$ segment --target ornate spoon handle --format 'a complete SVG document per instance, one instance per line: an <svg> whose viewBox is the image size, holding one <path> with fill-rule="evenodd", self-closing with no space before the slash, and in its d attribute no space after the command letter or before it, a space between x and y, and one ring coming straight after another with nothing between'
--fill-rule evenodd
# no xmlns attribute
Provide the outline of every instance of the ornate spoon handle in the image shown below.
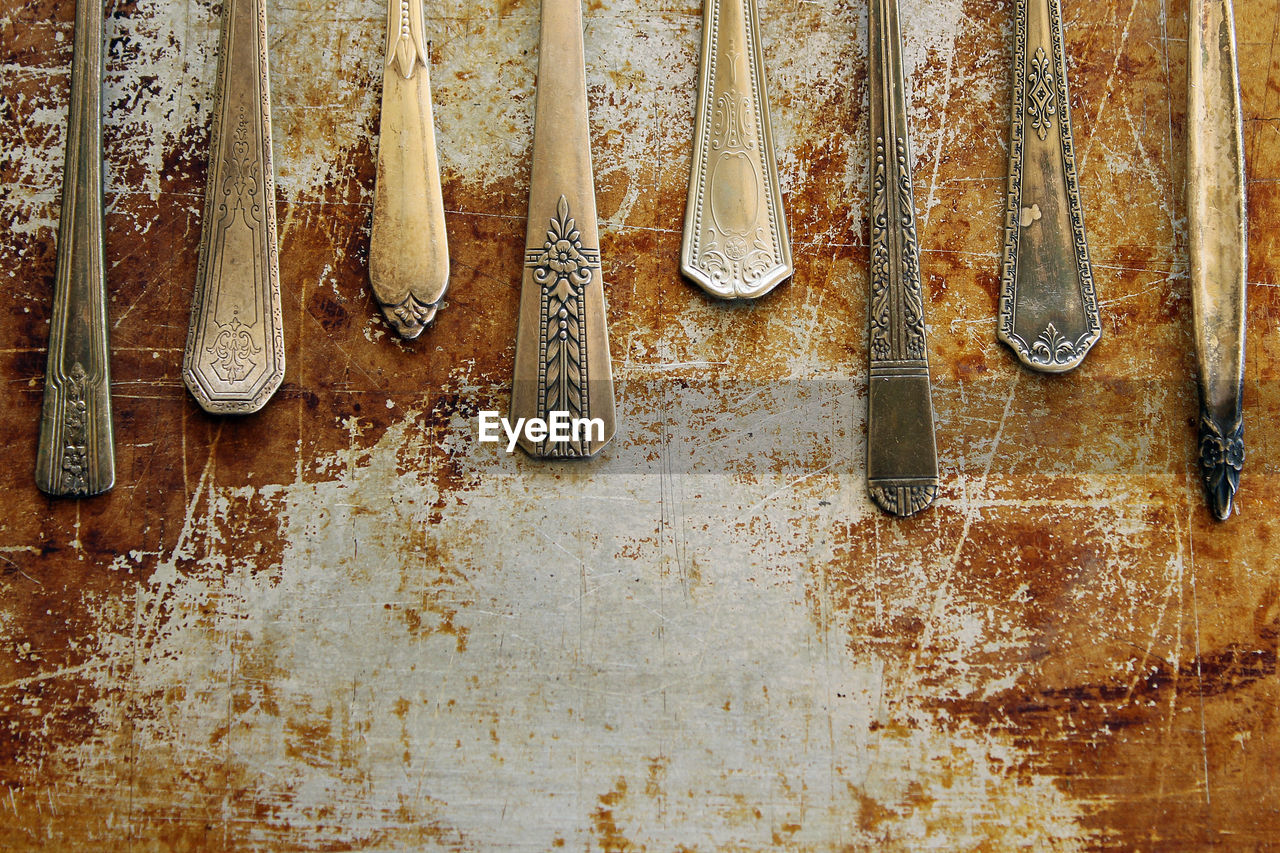
<svg viewBox="0 0 1280 853"><path fill-rule="evenodd" d="M370 284L388 322L406 339L417 338L434 317L448 284L449 262L443 203L434 135L429 69L425 45L422 0L388 0L387 52L383 84L380 135L370 247Z"/></svg>
<svg viewBox="0 0 1280 853"><path fill-rule="evenodd" d="M227 0L223 6L219 62L198 269L183 371L186 384L203 409L213 413L248 413L260 410L283 381L285 360L279 282L267 54L267 30L264 0Z"/></svg>
<svg viewBox="0 0 1280 853"><path fill-rule="evenodd" d="M786 222L779 185L767 100L756 0L705 0L697 111L692 163L681 255L683 272L710 294L723 298L758 298L792 275L793 270Z"/></svg>
<svg viewBox="0 0 1280 853"><path fill-rule="evenodd" d="M102 51L102 9L99 0L77 0L69 118L53 304L43 407L35 473L38 487L47 494L89 496L109 490L114 484L113 430L111 416L106 284L103 251L103 186L101 124Z"/></svg>
<svg viewBox="0 0 1280 853"><path fill-rule="evenodd" d="M1015 0L1014 86L1005 244L999 312L998 334L1028 367L1044 372L1063 372L1078 366L1100 335L1101 327L1088 252L1072 142L1060 4L1059 0Z"/></svg>
<svg viewBox="0 0 1280 853"><path fill-rule="evenodd" d="M1244 459L1242 405L1245 347L1247 247L1241 106L1236 55L1236 40L1231 0L1193 0L1190 9L1188 72L1187 189L1190 271L1201 404L1200 445L1203 476L1213 513L1221 520L1229 518Z"/></svg>
<svg viewBox="0 0 1280 853"><path fill-rule="evenodd" d="M528 222L511 409L512 419L566 417L574 421L599 419L599 426L579 430L571 440L535 440L522 431L519 444L531 455L543 457L588 457L599 451L615 434L615 408L598 238L588 122L580 0L543 0Z"/></svg>
<svg viewBox="0 0 1280 853"><path fill-rule="evenodd" d="M915 221L897 0L872 0L869 16L872 198L869 319L870 379L869 383L867 480L870 496L884 511L907 517L927 506L937 494L938 476L925 330L924 307Z"/></svg>

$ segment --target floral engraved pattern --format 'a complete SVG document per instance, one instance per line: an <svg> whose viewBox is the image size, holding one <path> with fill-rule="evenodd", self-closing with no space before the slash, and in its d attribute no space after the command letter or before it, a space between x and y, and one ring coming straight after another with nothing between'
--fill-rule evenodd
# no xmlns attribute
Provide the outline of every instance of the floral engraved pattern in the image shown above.
<svg viewBox="0 0 1280 853"><path fill-rule="evenodd" d="M572 419L589 418L588 359L585 326L585 289L592 280L599 265L598 251L584 246L564 195L559 198L556 215L551 219L543 247L527 252L526 265L532 267L534 281L541 287L538 399L538 417L548 418L551 412L566 412ZM585 439L576 441L543 442L539 449L540 455L575 457L591 455L591 441Z"/></svg>
<svg viewBox="0 0 1280 853"><path fill-rule="evenodd" d="M256 346L252 335L244 324L240 321L238 316L234 316L229 323L220 324L219 332L205 350L213 355L212 367L219 377L225 382L233 383L241 381L250 374L257 365L257 360L253 357L261 353L261 348Z"/></svg>
<svg viewBox="0 0 1280 853"><path fill-rule="evenodd" d="M1056 95L1053 85L1053 72L1043 47L1037 47L1034 55L1030 61L1030 69L1028 73L1029 97L1027 112L1031 119L1032 126L1041 140L1045 140L1053 124L1053 119L1057 113Z"/></svg>
<svg viewBox="0 0 1280 853"><path fill-rule="evenodd" d="M871 307L869 315L869 334L871 359L876 360L887 360L891 354L890 265L886 189L887 184L884 139L876 139L873 182L872 242L870 274L871 284Z"/></svg>
<svg viewBox="0 0 1280 853"><path fill-rule="evenodd" d="M1233 497L1239 485L1240 473L1244 463L1243 421L1238 413L1231 424L1221 422L1206 411L1202 411L1200 427L1200 459L1205 486L1216 514L1221 519L1227 518L1230 513Z"/></svg>
<svg viewBox="0 0 1280 853"><path fill-rule="evenodd" d="M62 462L61 471L61 492L65 494L89 494L88 471L88 442L87 373L78 361L72 367L65 390L66 397Z"/></svg>
<svg viewBox="0 0 1280 853"><path fill-rule="evenodd" d="M1086 332L1079 340L1073 341L1063 336L1051 321L1030 347L1030 358L1033 363L1039 365L1054 365L1069 364L1081 356L1081 347L1086 346L1091 336L1091 332Z"/></svg>
<svg viewBox="0 0 1280 853"><path fill-rule="evenodd" d="M870 269L871 291L869 321L870 352L872 360L923 360L926 352L923 294L920 277L918 244L906 143L905 138L898 137L895 142L894 166L896 173L891 191L885 142L882 137L875 141L872 188L871 261ZM899 264L895 274L893 259L891 216L895 221ZM890 191L897 210L890 214Z"/></svg>
<svg viewBox="0 0 1280 853"><path fill-rule="evenodd" d="M902 250L902 295L904 356L909 359L923 359L925 355L925 335L923 297L920 278L918 241L914 221L914 206L905 138L900 136L896 140L896 154L898 170L898 186L903 245Z"/></svg>

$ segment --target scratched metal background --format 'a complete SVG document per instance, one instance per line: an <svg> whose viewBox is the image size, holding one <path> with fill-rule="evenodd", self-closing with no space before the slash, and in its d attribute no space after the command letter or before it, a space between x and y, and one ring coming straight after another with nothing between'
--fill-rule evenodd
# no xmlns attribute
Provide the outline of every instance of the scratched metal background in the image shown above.
<svg viewBox="0 0 1280 853"><path fill-rule="evenodd" d="M0 0L0 379L0 848L8 850L829 850L851 848L1173 848L1280 843L1280 733L1277 419L1280 109L1277 0L1243 0L1238 7L1252 221L1247 462L1235 519L1213 524L1198 490L1183 188L1186 4L1181 0L1065 0L1077 149L1106 334L1080 372L1052 379L1024 372L994 338L1008 118L1011 4L1008 0L903 0L942 483L937 505L911 521L888 520L863 495L866 248L866 10L860 2L761 0L774 120L797 263L795 280L750 308L715 304L679 278L677 259L689 155L700 14L696 0L592 0L585 12L592 128L621 427L617 442L591 464L546 466L475 443L475 412L506 405L522 253L537 34L534 0L432 0L427 16L454 280L435 328L410 346L390 338L367 292L366 261L385 11L373 0L269 3L288 378L265 412L243 420L205 417L184 392L178 373L195 270L215 61L216 2L109 2L105 134L119 484L110 496L78 503L43 499L31 483L59 205L73 10L70 0Z"/></svg>

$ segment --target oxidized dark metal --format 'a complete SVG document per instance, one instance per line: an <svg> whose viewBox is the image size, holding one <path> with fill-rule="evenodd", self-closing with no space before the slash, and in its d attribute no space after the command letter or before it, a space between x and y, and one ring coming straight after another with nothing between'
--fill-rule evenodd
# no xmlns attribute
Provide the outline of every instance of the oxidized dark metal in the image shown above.
<svg viewBox="0 0 1280 853"><path fill-rule="evenodd" d="M1015 0L1014 89L1005 238L998 334L1028 367L1044 372L1064 372L1079 365L1102 331L1087 245L1071 130L1060 0Z"/></svg>
<svg viewBox="0 0 1280 853"><path fill-rule="evenodd" d="M226 0L222 15L220 50L199 262L183 368L184 381L203 409L213 413L251 413L261 409L283 381L285 365L277 244L267 48L267 27L264 0Z"/></svg>
<svg viewBox="0 0 1280 853"><path fill-rule="evenodd" d="M441 186L437 160L422 0L388 0L387 44L383 83L380 131L369 260L371 287L388 322L407 340L418 337L435 316L449 282L449 259Z"/></svg>
<svg viewBox="0 0 1280 853"><path fill-rule="evenodd" d="M585 429L569 441L536 440L521 432L519 445L532 455L542 457L588 457L598 452L615 435L615 406L600 259L587 109L583 38L580 0L544 0L542 8L530 197L510 420L549 419L557 412L576 421L600 420L600 430Z"/></svg>
<svg viewBox="0 0 1280 853"><path fill-rule="evenodd" d="M937 496L938 476L919 253L916 233L897 0L872 0L869 22L871 95L872 191L869 321L869 380L867 469L868 491L875 502L886 511L904 517L925 508Z"/></svg>
<svg viewBox="0 0 1280 853"><path fill-rule="evenodd" d="M77 0L66 154L46 379L35 475L38 488L50 495L89 496L109 490L115 482L110 384L106 281L103 254L103 184L101 99L102 77L102 10L99 0Z"/></svg>
<svg viewBox="0 0 1280 853"><path fill-rule="evenodd" d="M681 254L682 272L709 293L725 299L750 299L764 295L792 275L793 268L779 182L768 106L756 0L705 0L695 136Z"/></svg>
<svg viewBox="0 0 1280 853"><path fill-rule="evenodd" d="M1190 7L1188 59L1187 190L1190 272L1201 405L1200 462L1211 509L1219 520L1229 518L1244 459L1242 404L1242 387L1244 370L1247 254L1242 118L1236 54L1236 41L1231 0L1194 0Z"/></svg>

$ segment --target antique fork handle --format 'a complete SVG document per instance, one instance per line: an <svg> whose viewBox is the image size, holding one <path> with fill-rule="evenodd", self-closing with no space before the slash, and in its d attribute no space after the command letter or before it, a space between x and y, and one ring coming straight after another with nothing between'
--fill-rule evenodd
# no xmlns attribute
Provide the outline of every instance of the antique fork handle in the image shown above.
<svg viewBox="0 0 1280 853"><path fill-rule="evenodd" d="M435 142L428 59L425 46L423 0L388 0L387 52L383 83L380 132L370 248L370 284L387 320L405 339L415 339L432 322L448 285L449 261L443 202Z"/></svg>
<svg viewBox="0 0 1280 853"><path fill-rule="evenodd" d="M510 420L561 417L580 422L598 421L566 442L521 434L520 447L535 457L585 458L596 454L615 434L615 405L602 276L587 109L583 31L580 0L543 0L542 9L529 203Z"/></svg>
<svg viewBox="0 0 1280 853"><path fill-rule="evenodd" d="M199 404L210 413L252 413L262 408L284 379L285 360L278 261L267 51L267 25L264 0L226 0L223 8L219 61L198 268L183 370L185 383Z"/></svg>
<svg viewBox="0 0 1280 853"><path fill-rule="evenodd" d="M762 296L793 274L791 251L779 183L768 104L756 0L705 0L693 154L681 253L682 272L710 294L727 299L752 299Z"/></svg>
<svg viewBox="0 0 1280 853"><path fill-rule="evenodd" d="M871 163L872 191L869 320L869 392L867 422L867 485L870 496L884 511L901 516L913 515L933 501L939 485L926 339L924 305L916 230L897 0L872 0L869 21L870 40Z"/></svg>
<svg viewBox="0 0 1280 853"><path fill-rule="evenodd" d="M1187 197L1190 273L1201 406L1200 459L1204 483L1214 515L1222 521L1229 517L1244 460L1242 398L1245 357L1247 238L1242 118L1236 54L1236 38L1231 0L1192 0L1189 11L1187 158Z"/></svg>
<svg viewBox="0 0 1280 853"><path fill-rule="evenodd" d="M1060 0L1015 0L1014 89L1003 267L997 333L1029 368L1046 372L1064 372L1079 365L1102 331L1086 240L1082 202L1078 186L1070 118Z"/></svg>
<svg viewBox="0 0 1280 853"><path fill-rule="evenodd" d="M44 400L37 454L36 485L49 495L89 496L109 490L114 484L113 430L111 409L106 284L103 251L103 176L101 130L102 45L102 9L99 0L77 0L68 131Z"/></svg>

